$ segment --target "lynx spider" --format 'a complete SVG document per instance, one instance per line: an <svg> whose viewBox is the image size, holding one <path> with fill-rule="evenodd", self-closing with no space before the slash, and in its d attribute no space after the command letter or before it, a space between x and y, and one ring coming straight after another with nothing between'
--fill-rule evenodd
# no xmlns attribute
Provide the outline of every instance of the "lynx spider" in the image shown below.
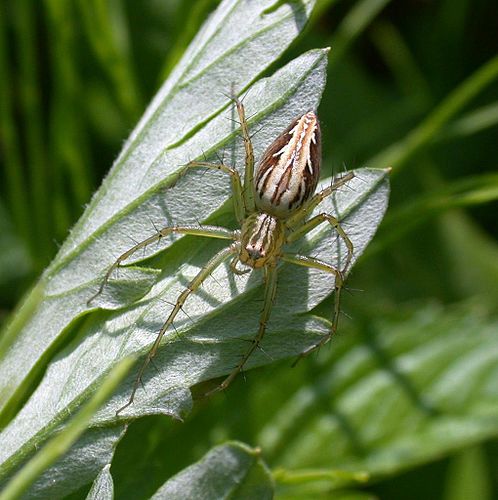
<svg viewBox="0 0 498 500"><path fill-rule="evenodd" d="M298 359L307 355L327 343L337 330L340 308L340 295L353 253L353 244L341 226L338 219L327 213L321 213L307 220L307 216L327 197L354 177L354 173L347 173L336 179L327 187L315 194L320 172L321 154L321 135L319 122L315 112L310 111L294 119L267 149L254 174L254 156L243 104L237 97L232 97L238 113L245 150L245 167L243 183L236 169L223 163L215 164L202 161L194 161L185 165L185 169L202 168L221 171L230 175L235 215L241 229L233 231L215 226L186 225L165 227L120 255L107 272L96 294L89 299L89 303L101 294L113 271L134 253L172 233L194 235L229 240L231 244L214 255L190 282L183 292L179 295L168 317L160 330L139 371L128 402L116 411L116 415L133 403L135 395L146 369L156 354L164 334L172 324L188 297L198 289L209 275L221 264L231 258L230 269L234 274L243 274L254 269L263 268L265 285L263 305L257 334L235 368L216 388L208 392L206 396L225 389L243 369L247 361L262 341L275 297L277 282L277 263L281 261L320 270L335 276L334 310L330 332L317 343L303 352ZM327 263L312 257L285 253L282 246L300 239L323 222L330 224L344 242L348 251L342 270ZM237 267L238 262L247 268L242 270Z"/></svg>

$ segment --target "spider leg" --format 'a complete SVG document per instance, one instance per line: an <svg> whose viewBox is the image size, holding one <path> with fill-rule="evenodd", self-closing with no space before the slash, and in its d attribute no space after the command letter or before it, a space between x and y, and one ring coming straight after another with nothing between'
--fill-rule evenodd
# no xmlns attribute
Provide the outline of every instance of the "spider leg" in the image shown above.
<svg viewBox="0 0 498 500"><path fill-rule="evenodd" d="M269 318L275 297L277 285L277 269L274 263L265 267L265 287L263 309L260 316L258 334L251 340L251 345L239 362L229 375L224 379L222 383L212 390L206 393L205 396L208 397L215 393L226 389L235 378L243 369L248 360L255 350L260 347L261 342L264 336L266 330L266 326Z"/></svg>
<svg viewBox="0 0 498 500"><path fill-rule="evenodd" d="M130 257L139 250L144 248L166 236L172 233L196 235L222 239L236 240L236 236L234 232L221 227L213 226L200 226L190 225L188 226L172 226L166 227L160 230L153 235L138 243L120 255L107 271L101 284L98 290L93 296L88 299L87 304L88 305L103 292L104 288L108 282L112 272L120 266L122 262Z"/></svg>
<svg viewBox="0 0 498 500"><path fill-rule="evenodd" d="M249 273L253 269L249 268L245 269L242 270L237 268L237 263L239 262L239 258L237 254L231 261L230 264L230 268L233 273L240 276Z"/></svg>
<svg viewBox="0 0 498 500"><path fill-rule="evenodd" d="M145 371L155 356L165 333L172 324L178 313L182 308L188 297L197 290L211 273L228 258L239 251L239 245L235 243L223 249L211 258L208 262L190 282L187 287L178 297L173 308L164 324L161 328L152 346L148 352L144 361L141 366L134 383L130 397L127 403L125 404L116 411L116 416L133 403L136 392L140 385Z"/></svg>
<svg viewBox="0 0 498 500"><path fill-rule="evenodd" d="M331 265L314 258L306 256L286 254L282 254L281 260L294 264L306 267L317 269L334 275L335 279L334 311L330 333L322 338L318 343L305 350L304 352L300 354L293 366L302 358L307 356L312 352L326 344L337 331L340 312L340 297L344 284L343 273Z"/></svg>
<svg viewBox="0 0 498 500"><path fill-rule="evenodd" d="M244 183L243 195L246 208L249 213L253 213L255 210L254 175L254 155L253 148L245 114L245 109L241 100L233 94L232 99L236 105L240 123L242 136L244 142L245 154L245 160Z"/></svg>
<svg viewBox="0 0 498 500"><path fill-rule="evenodd" d="M332 226L342 239L346 246L348 251L346 259L341 271L344 275L346 273L352 260L354 247L350 239L342 227L339 220L331 215L326 213L322 213L317 215L293 230L287 237L287 242L290 243L299 239L323 222L327 222Z"/></svg>
<svg viewBox="0 0 498 500"><path fill-rule="evenodd" d="M355 177L354 172L349 172L344 175L342 175L338 178L334 178L333 182L328 186L316 194L311 198L292 216L286 221L286 226L290 229L300 225L305 217L311 214L316 207L326 198Z"/></svg>
<svg viewBox="0 0 498 500"><path fill-rule="evenodd" d="M185 169L196 168L206 168L221 171L227 173L231 176L232 191L234 203L234 209L237 220L240 225L245 218L246 208L247 208L245 199L243 192L240 176L236 169L222 163L216 164L203 161L193 161L188 163L184 167Z"/></svg>

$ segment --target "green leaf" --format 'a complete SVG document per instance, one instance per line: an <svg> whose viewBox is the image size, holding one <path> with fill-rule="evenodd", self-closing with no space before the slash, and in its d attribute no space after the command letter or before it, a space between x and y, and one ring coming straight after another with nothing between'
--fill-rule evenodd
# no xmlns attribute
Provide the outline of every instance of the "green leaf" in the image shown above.
<svg viewBox="0 0 498 500"><path fill-rule="evenodd" d="M113 312L85 325L85 336L77 339L50 365L44 378L26 405L1 435L4 446L0 452L7 460L3 470L7 472L20 463L35 445L55 431L61 420L92 392L105 372L122 356L148 348L164 318L164 297L176 296L174 291L184 289L186 281L204 264L218 242L207 241L198 245L192 258L174 274L165 273L146 297L134 306ZM189 317L178 322L174 331L167 335L156 359L157 371L147 372L144 381L146 392L139 394L127 417L162 412L180 418L188 412L191 405L189 387L198 383L229 372L246 345L240 338L253 338L258 319L262 289L260 277L256 275L236 281L228 276L228 268L220 268L199 294L190 300L187 310ZM329 324L325 320L302 313L311 309L334 290L334 282L328 276L301 268L282 267L277 300L264 345L265 354L257 353L249 360L248 367L266 364L272 360L296 354L317 342L320 336L328 332ZM355 247L355 259L359 256L373 235L385 211L388 191L385 170L358 170L352 181L320 208L340 216ZM318 227L307 242L314 255L324 259L346 255L342 241L334 240L329 227ZM99 427L118 424L114 411L129 398L131 378L105 408L94 418L93 425ZM85 448L93 445L91 438L79 447L85 457ZM220 284L229 282L229 288ZM182 246L180 253L185 256Z"/></svg>
<svg viewBox="0 0 498 500"><path fill-rule="evenodd" d="M18 409L32 383L45 367L73 321L88 310L85 302L92 294L96 281L122 250L130 246L132 239L143 239L153 231L153 225L173 221L189 224L204 220L226 200L229 194L227 187L218 177L194 175L178 180L182 165L188 161L231 147L238 131L225 111L230 103L226 96L232 87L241 92L279 56L304 25L314 2L301 2L297 8L286 4L265 14L265 9L274 3L269 1L256 3L233 0L223 2L194 40L176 69L159 91L130 137L107 178L37 287L36 292L27 298L19 319L0 343L0 355L10 349L0 362L0 424L6 423ZM257 113L252 119L253 130L264 127L255 139L255 152L260 154L264 145L285 127L296 114L317 107L324 82L325 51L312 51L289 65L270 80L264 80L252 86L250 96L246 99L249 113ZM231 157L233 164L242 165L242 149L238 149Z"/></svg>
<svg viewBox="0 0 498 500"><path fill-rule="evenodd" d="M273 482L270 474L265 464L260 458L260 450L252 449L242 443L232 442L214 448L209 452L198 462L188 467L167 481L153 496L154 500L166 499L171 500L190 498L201 498L205 500L215 500L227 498L248 499L273 499Z"/></svg>
<svg viewBox="0 0 498 500"><path fill-rule="evenodd" d="M110 464L107 464L101 471L96 478L86 498L88 500L112 500L114 497L114 490L113 481L112 477L110 473Z"/></svg>
<svg viewBox="0 0 498 500"><path fill-rule="evenodd" d="M460 307L446 310L434 305L419 309L414 313L400 311L390 317L385 313L376 321L366 320L360 337L349 334L335 340L334 349L329 351L326 360L321 359L321 376L316 376L306 384L290 389L276 412L266 423L254 441L263 449L269 465L279 469L281 477L309 477L311 471L322 479L333 470L355 473L362 470L375 479L396 474L413 466L437 459L453 451L498 435L498 392L495 385L498 362L498 321L494 318L488 318L480 305L467 304ZM281 485L275 475L279 487L289 491L284 481ZM335 483L331 478L328 488L333 488Z"/></svg>
<svg viewBox="0 0 498 500"><path fill-rule="evenodd" d="M320 468L322 469L309 469L294 471L282 469L277 469L273 471L273 477L278 487L279 498L304 498L322 495L331 491L337 492L344 487L364 483L369 479L369 475L364 472L354 472L339 470Z"/></svg>
<svg viewBox="0 0 498 500"><path fill-rule="evenodd" d="M100 314L79 326L79 334L74 337L74 321L90 310L85 303L101 279L103 270L114 260L117 252L130 245L130 238L140 238L153 230L152 222L171 218L186 223L203 220L216 210L230 196L226 184L216 177L207 181L195 175L177 179L185 162L233 145L233 140L238 133L236 126L228 120L230 102L225 96L233 86L238 92L249 88L253 94L246 99L249 113L257 112L250 121L253 127L264 126L264 131L254 140L256 153L298 113L317 107L324 84L325 51L312 51L293 62L270 79L250 85L282 52L304 26L314 2L306 0L297 6L283 5L267 10L274 2L249 3L234 0L223 2L195 39L177 68L160 90L127 143L100 191L96 195L51 266L26 300L0 342L0 425L5 426L22 407L15 419L2 434L2 478L14 470L90 395L108 369L130 352L136 352L140 346L127 345L128 336L125 331L137 319L137 315L127 317L132 323L120 325L115 333L105 329L107 324L114 328L117 323ZM86 434L79 442L80 459L91 446L100 440L110 452L120 433L119 428ZM179 417L188 411L191 403L189 390L181 385L172 389L167 411ZM100 305L113 309L128 304L134 297L119 283L108 294ZM127 270L124 279L136 284L142 272L142 284L132 292L142 294L156 271ZM95 469L88 459L75 481L70 472L66 478L75 485ZM22 406L51 359L43 381L26 406ZM70 333L74 338L62 355L52 360L59 346L68 340ZM241 145L230 156L234 163L241 165ZM72 367L64 363L70 358Z"/></svg>
<svg viewBox="0 0 498 500"><path fill-rule="evenodd" d="M71 422L45 445L13 478L6 486L0 494L0 500L9 500L17 498L26 491L29 487L42 473L68 450L84 432L91 418L105 401L110 396L132 365L130 358L125 358L106 376L101 386Z"/></svg>
<svg viewBox="0 0 498 500"><path fill-rule="evenodd" d="M301 27L311 4L301 3L298 9L285 4L261 14L265 1L257 4L225 1L196 39L175 72L159 92L132 135L102 187L10 327L0 347L0 400L3 406L0 456L0 480L9 476L88 399L105 376L122 358L147 351L174 299L223 242L197 238L171 238L137 258L136 262L164 250L161 274L147 293L158 271L134 266L123 270L97 305L105 309L76 324L75 320L96 308L86 304L116 256L131 245L130 239L142 240L154 232L154 225L165 221L186 224L209 220L232 222L227 178L195 172L182 176L184 162L228 150L228 162L243 169L244 156L236 125L229 119L233 112L226 94L232 81L237 89L247 88L245 102L251 130L262 129L253 138L257 158L294 116L317 107L325 82L327 50L311 50L266 79L249 84L278 55ZM165 337L156 359L158 371L145 373L144 382L148 392L137 395L136 403L125 415L125 419L161 412L181 420L192 409L191 386L230 372L238 358L257 328L262 290L260 273L235 278L226 267L220 267L186 306L186 312ZM334 290L334 280L320 272L282 265L278 299L269 325L264 353L255 353L247 368L299 353L328 333L331 323L307 313ZM37 495L62 496L90 482L110 460L123 428L114 411L129 398L131 378L93 419L89 430L34 486ZM354 179L318 207L339 217L354 245L356 261L372 237L384 214L388 196L387 170L357 170ZM317 227L297 248L340 266L346 254L345 245L329 227ZM264 44L280 33L281 44ZM95 460L95 449L99 449L99 460ZM68 344L55 356L62 343ZM41 380L33 392L33 382Z"/></svg>

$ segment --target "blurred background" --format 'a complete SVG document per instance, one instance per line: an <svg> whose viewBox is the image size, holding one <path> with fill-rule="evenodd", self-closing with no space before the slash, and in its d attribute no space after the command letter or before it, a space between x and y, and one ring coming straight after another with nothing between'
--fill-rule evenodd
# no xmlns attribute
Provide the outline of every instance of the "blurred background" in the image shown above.
<svg viewBox="0 0 498 500"><path fill-rule="evenodd" d="M362 166L393 167L391 205L379 232L349 280L351 292L344 301L345 331L362 329L368 318L417 311L434 304L446 312L465 304L476 304L484 318L495 318L498 307L498 57L498 4L490 0L361 0L319 1L308 27L280 61L279 66L310 48L331 46L327 85L319 111L322 123L324 175ZM0 8L0 325L5 322L23 296L53 257L109 168L150 100L218 1L144 0L29 1L1 2ZM166 424L157 417L136 422L119 448L113 466L117 489L133 491L133 479L125 477L136 446L148 457L146 471L152 485L199 458L217 438L196 435L191 429L210 428L221 418L229 420L222 437L242 439L256 446L257 422L251 427L232 408L235 396L230 396L195 414L186 426ZM492 441L436 459L371 485L363 491L380 498L498 498L498 441ZM259 370L259 376L237 381L232 391L256 392L255 379L283 376L298 380L301 367L289 374L288 362ZM161 446L170 447L175 442L183 444L174 459L165 460ZM465 487L473 486L480 496L468 496ZM330 310L326 302L317 312ZM462 483L450 480L458 475Z"/></svg>

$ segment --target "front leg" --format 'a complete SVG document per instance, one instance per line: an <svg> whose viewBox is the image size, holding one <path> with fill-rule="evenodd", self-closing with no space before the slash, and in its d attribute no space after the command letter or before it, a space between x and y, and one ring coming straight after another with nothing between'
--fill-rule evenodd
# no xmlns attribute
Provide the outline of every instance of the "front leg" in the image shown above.
<svg viewBox="0 0 498 500"><path fill-rule="evenodd" d="M213 226L200 226L191 225L187 226L172 226L163 228L155 234L144 240L138 243L120 255L107 271L99 288L95 294L87 300L87 306L103 292L104 288L108 282L110 277L114 270L121 266L122 262L126 260L139 250L148 246L151 244L172 233L194 235L215 238L233 240L237 239L236 233L221 227Z"/></svg>
<svg viewBox="0 0 498 500"><path fill-rule="evenodd" d="M189 283L183 292L178 297L169 315L158 333L156 338L145 358L141 366L135 381L128 401L116 411L116 416L133 403L137 390L141 383L143 375L155 356L160 345L163 337L172 324L181 309L186 301L218 267L227 259L231 256L237 253L240 249L238 243L234 243L228 247L223 249L213 256L209 261Z"/></svg>
<svg viewBox="0 0 498 500"><path fill-rule="evenodd" d="M242 187L240 176L236 169L222 163L218 164L201 161L193 161L188 163L184 166L185 170L192 168L204 168L221 171L230 175L231 179L232 191L235 215L240 225L244 219L248 209Z"/></svg>
<svg viewBox="0 0 498 500"><path fill-rule="evenodd" d="M236 105L240 123L242 136L244 142L245 154L244 186L243 195L246 208L249 214L255 211L254 175L254 157L253 148L245 114L245 109L243 103L237 96L233 95L232 98Z"/></svg>

